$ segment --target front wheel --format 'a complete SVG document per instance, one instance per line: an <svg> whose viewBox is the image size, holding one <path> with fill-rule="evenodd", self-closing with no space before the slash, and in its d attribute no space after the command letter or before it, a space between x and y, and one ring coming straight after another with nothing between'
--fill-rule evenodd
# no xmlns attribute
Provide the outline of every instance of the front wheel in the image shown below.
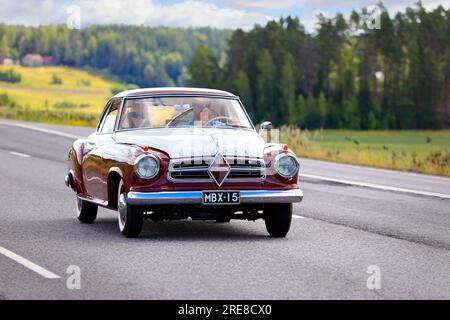
<svg viewBox="0 0 450 320"><path fill-rule="evenodd" d="M287 234L289 232L292 218L292 203L286 203L281 204L264 204L264 216L266 228L271 237L285 237Z"/></svg>
<svg viewBox="0 0 450 320"><path fill-rule="evenodd" d="M78 220L82 223L93 223L95 220L97 216L98 206L90 202L80 199L77 195L76 197L76 204L77 216Z"/></svg>
<svg viewBox="0 0 450 320"><path fill-rule="evenodd" d="M142 229L143 223L143 212L141 208L134 206L129 205L126 200L126 195L124 190L123 181L120 181L118 189L118 223L120 232L127 238L133 238L138 237Z"/></svg>

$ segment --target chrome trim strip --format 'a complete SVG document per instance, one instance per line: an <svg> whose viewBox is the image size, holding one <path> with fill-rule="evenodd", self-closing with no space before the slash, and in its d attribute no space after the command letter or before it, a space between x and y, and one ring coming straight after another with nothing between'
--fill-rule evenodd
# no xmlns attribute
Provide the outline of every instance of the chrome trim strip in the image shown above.
<svg viewBox="0 0 450 320"><path fill-rule="evenodd" d="M249 171L254 172L261 172L261 177L253 178L245 178L239 177L235 178L228 176L224 183L228 181L233 182L258 182L265 181L266 177L266 168L264 159L260 158L248 157L244 157L224 156L231 168L230 174L232 173ZM174 159L170 159L169 166L167 173L167 180L176 183L192 183L213 182L213 179L210 177L206 179L202 178L181 179L173 178L171 174L173 172L204 172L209 175L208 170L211 163L202 164L202 166L181 168L174 168L175 165L183 162L190 163L192 160L200 162L199 158L178 158ZM242 167L246 160L253 164L260 164L261 168L249 167ZM215 158L207 156L202 160L212 162ZM235 159L239 163L234 164Z"/></svg>
<svg viewBox="0 0 450 320"><path fill-rule="evenodd" d="M127 95L121 95L123 96L117 95L112 98L138 99L143 98L168 97L200 97L215 98L235 100L239 100L238 96L232 94L228 95L228 94L217 93L195 92L183 92L173 93L167 92L165 93L158 92L154 93L134 93L136 94L131 93Z"/></svg>
<svg viewBox="0 0 450 320"><path fill-rule="evenodd" d="M151 192L147 193L141 192L128 192L127 199L128 203L134 205L158 205L181 204L202 204L202 191L168 191L164 192ZM301 202L303 198L303 193L301 189L294 189L290 190L240 190L240 204L280 203L290 203ZM218 192L229 190L217 190Z"/></svg>
<svg viewBox="0 0 450 320"><path fill-rule="evenodd" d="M77 195L77 197L81 199L98 205L104 207L108 207L108 201L106 201L98 199L92 197L88 197L80 195Z"/></svg>

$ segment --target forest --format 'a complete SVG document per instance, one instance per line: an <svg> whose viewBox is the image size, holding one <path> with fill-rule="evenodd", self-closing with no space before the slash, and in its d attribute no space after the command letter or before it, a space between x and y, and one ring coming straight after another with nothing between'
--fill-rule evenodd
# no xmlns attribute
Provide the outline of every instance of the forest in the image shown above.
<svg viewBox="0 0 450 320"><path fill-rule="evenodd" d="M108 25L102 26L93 26L77 30L68 29L66 25L30 27L0 24L0 57L5 57L15 60L19 60L28 53L36 53L46 56L51 56L55 65L62 65L83 68L89 68L106 71L123 82L140 86L177 86L185 84L187 67L196 48L201 44L208 46L211 52L218 61L224 62L227 45L227 41L231 37L232 30L221 30L209 28L191 28L185 29L160 27L154 28L139 26Z"/></svg>
<svg viewBox="0 0 450 320"><path fill-rule="evenodd" d="M419 3L414 7L390 17L386 9L381 6L380 29L356 28L365 17L366 12L353 12L348 20L339 14L332 18L319 16L318 31L314 34L306 32L299 19L290 17L270 22L265 26L257 26L250 31L236 30L229 41L226 63L222 65L208 46L199 45L189 67L190 85L223 88L238 94L254 118L260 121L271 119L275 124L290 124L303 128L395 129L416 128L441 128L450 126L450 18L448 10L441 7L429 12Z"/></svg>
<svg viewBox="0 0 450 320"><path fill-rule="evenodd" d="M348 19L339 13L333 18L318 15L318 29L313 32L306 31L300 20L294 16L268 22L265 26L256 25L252 30L221 30L209 28L181 29L174 28L112 25L87 27L80 30L71 30L64 26L50 26L30 27L0 24L0 57L19 59L29 52L53 57L54 64L108 71L122 82L142 86L176 86L185 85L224 89L239 95L255 122L269 120L277 125L288 124L303 128L394 129L437 129L450 127L450 25L449 12L441 6L428 12L419 1L414 7L392 16L381 5L380 29L370 29L360 22L366 18L367 11L353 12Z"/></svg>

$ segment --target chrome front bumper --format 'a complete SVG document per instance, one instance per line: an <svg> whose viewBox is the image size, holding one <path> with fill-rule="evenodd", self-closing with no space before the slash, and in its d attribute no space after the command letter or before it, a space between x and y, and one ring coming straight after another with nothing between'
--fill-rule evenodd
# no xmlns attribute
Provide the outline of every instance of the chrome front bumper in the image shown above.
<svg viewBox="0 0 450 320"><path fill-rule="evenodd" d="M173 205L178 204L202 204L202 191L169 191L165 192L153 192L149 193L135 192L129 192L127 196L127 203L134 205L162 205L169 204ZM290 190L240 190L240 204L275 203L288 203L301 202L303 198L303 193L301 189L294 189Z"/></svg>

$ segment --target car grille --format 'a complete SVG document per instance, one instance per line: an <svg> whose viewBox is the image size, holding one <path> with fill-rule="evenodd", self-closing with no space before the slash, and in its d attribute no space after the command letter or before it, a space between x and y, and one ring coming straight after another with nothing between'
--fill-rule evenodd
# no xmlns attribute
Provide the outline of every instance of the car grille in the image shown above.
<svg viewBox="0 0 450 320"><path fill-rule="evenodd" d="M203 182L212 181L212 180L208 173L209 166L213 158L201 159L196 159L193 158L189 159L175 159L170 162L168 175L170 180L176 182ZM226 180L237 181L260 181L265 179L266 175L265 165L263 159L249 158L225 157L225 158L230 166L230 172Z"/></svg>

